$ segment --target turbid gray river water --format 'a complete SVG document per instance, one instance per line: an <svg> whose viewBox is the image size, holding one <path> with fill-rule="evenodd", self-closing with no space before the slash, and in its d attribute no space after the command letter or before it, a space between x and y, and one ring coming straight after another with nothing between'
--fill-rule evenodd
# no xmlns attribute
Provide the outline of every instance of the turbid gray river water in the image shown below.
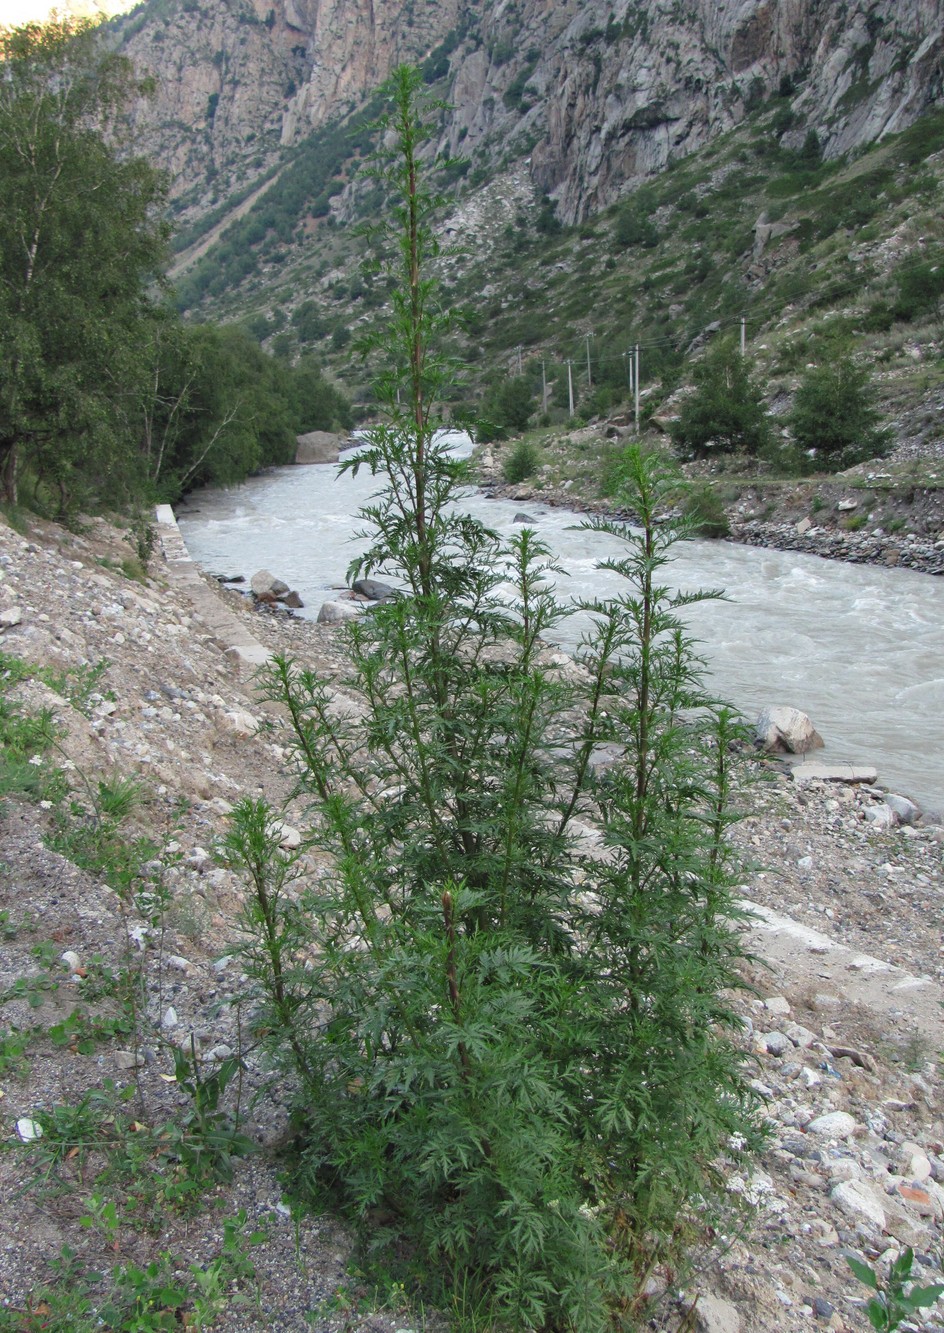
<svg viewBox="0 0 944 1333"><path fill-rule="evenodd" d="M678 589L721 588L728 599L692 608L687 621L708 663L714 689L752 718L763 704L791 704L809 714L826 742L823 759L875 764L882 785L912 797L926 810L944 810L944 581L903 569L856 565L714 541L692 541L678 545L668 578ZM283 468L231 489L198 491L177 514L191 556L209 573L249 576L265 567L298 591L313 618L332 588L343 584L349 562L358 553L356 512L379 484L365 472L339 477L333 465ZM502 533L513 532L515 515L524 510L567 571L557 591L573 599L617 590L620 580L596 569L597 561L619 549L615 540L578 529L579 517L563 509L498 500L471 491L463 506Z"/></svg>

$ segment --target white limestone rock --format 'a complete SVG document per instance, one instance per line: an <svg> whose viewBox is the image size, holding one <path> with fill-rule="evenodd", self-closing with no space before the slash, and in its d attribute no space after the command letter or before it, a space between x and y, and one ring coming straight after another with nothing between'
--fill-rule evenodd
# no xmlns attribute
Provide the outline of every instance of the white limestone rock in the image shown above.
<svg viewBox="0 0 944 1333"><path fill-rule="evenodd" d="M769 706L762 711L755 724L755 744L767 753L786 753L802 755L813 749L822 747L824 742L815 729L809 717L798 709L788 706Z"/></svg>

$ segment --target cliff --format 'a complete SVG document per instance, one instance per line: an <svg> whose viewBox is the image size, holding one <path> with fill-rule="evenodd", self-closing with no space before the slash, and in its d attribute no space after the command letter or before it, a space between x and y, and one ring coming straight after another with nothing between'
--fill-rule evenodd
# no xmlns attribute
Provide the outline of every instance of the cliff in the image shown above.
<svg viewBox="0 0 944 1333"><path fill-rule="evenodd" d="M482 0L259 0L148 0L115 28L127 53L157 76L157 96L137 109L138 124L170 174L179 206L200 212L263 174L289 148L327 120L354 108L401 61L424 61L428 78L443 87L450 105L442 144L469 157L488 174L509 161L527 161L535 190L550 193L564 222L578 221L742 120L749 108L777 89L796 88L783 143L799 147L813 129L826 156L834 156L906 127L940 99L944 77L944 17L941 0L581 0Z"/></svg>

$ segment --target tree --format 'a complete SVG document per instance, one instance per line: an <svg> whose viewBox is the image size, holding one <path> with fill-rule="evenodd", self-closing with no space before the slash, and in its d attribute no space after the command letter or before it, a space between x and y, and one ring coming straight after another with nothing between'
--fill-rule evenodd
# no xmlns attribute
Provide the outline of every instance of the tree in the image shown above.
<svg viewBox="0 0 944 1333"><path fill-rule="evenodd" d="M762 390L750 375L747 363L732 338L715 341L694 372L695 389L683 402L679 418L671 427L673 442L682 449L703 456L713 450L723 452L742 450L757 455L767 444L771 435Z"/></svg>
<svg viewBox="0 0 944 1333"><path fill-rule="evenodd" d="M149 292L161 273L167 231L158 214L163 195L159 174L142 158L127 155L114 135L118 113L142 88L126 60L106 51L93 24L67 19L0 30L0 323L0 489L7 500L16 501L21 466L58 493L60 507L65 509L84 486L105 494L119 493L135 472L138 405L147 374L146 356L153 308Z"/></svg>
<svg viewBox="0 0 944 1333"><path fill-rule="evenodd" d="M280 657L267 675L266 695L286 710L300 789L313 799L309 844L327 856L325 873L302 879L296 854L279 850L276 812L256 800L238 806L226 850L250 880L243 967L256 984L257 1029L299 1080L300 1187L330 1189L375 1234L382 1215L393 1241L406 1235L421 1267L438 1278L437 1299L476 1313L479 1326L591 1333L636 1326L647 1304L646 1282L662 1264L676 1275L682 1239L720 1223L720 1158L753 1137L752 1099L735 1045L726 993L737 982L729 798L733 719L704 694L679 611L698 595L673 595L659 582L675 533L657 521L672 482L658 462L635 451L626 458L624 480L642 530L600 525L626 545L607 565L628 581L623 597L582 606L589 623L574 670L563 670L547 645L570 610L556 599L549 553L527 528L507 543L456 504L467 473L441 440L437 404L451 384L451 364L435 350L449 320L425 266L436 245L420 168L422 79L403 68L392 79L393 109L380 131L399 153L382 177L396 193L398 281L384 343L390 363L377 388L386 413L356 462L383 481L363 516L370 546L354 572L394 577L403 592L348 628L344 708L329 680ZM601 748L623 754L604 774L592 762Z"/></svg>
<svg viewBox="0 0 944 1333"><path fill-rule="evenodd" d="M614 229L614 241L622 250L633 247L652 248L658 243L659 235L658 229L652 220L652 215L655 210L656 202L651 191L641 189L621 206L618 212Z"/></svg>
<svg viewBox="0 0 944 1333"><path fill-rule="evenodd" d="M888 433L878 427L881 417L874 404L874 394L867 368L855 363L849 355L843 355L808 370L801 379L788 420L797 447L812 454L833 470L883 455L889 447Z"/></svg>
<svg viewBox="0 0 944 1333"><path fill-rule="evenodd" d="M350 426L350 406L339 391L326 381L317 367L308 361L294 368L267 354L243 328L184 325L171 316L154 324L153 375L149 393L142 399L142 456L147 479L157 493L171 500L201 484L231 484L262 468L294 461L297 435L306 431Z"/></svg>
<svg viewBox="0 0 944 1333"><path fill-rule="evenodd" d="M484 417L498 429L495 438L505 438L508 433L520 434L525 431L535 406L535 402L532 384L526 376L514 376L505 378L493 387L483 406Z"/></svg>

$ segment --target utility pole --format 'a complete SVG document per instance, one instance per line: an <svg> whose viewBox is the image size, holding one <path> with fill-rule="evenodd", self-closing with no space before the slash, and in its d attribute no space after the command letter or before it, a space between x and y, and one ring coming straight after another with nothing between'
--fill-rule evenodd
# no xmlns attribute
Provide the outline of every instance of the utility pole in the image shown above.
<svg viewBox="0 0 944 1333"><path fill-rule="evenodd" d="M634 389L635 405L635 432L638 436L640 428L640 403L639 380L639 366L640 346L637 342L635 346Z"/></svg>
<svg viewBox="0 0 944 1333"><path fill-rule="evenodd" d="M746 348L746 320L743 315L740 319L740 351L742 358L745 356Z"/></svg>
<svg viewBox="0 0 944 1333"><path fill-rule="evenodd" d="M546 362L542 358L542 414L547 413L547 406L548 390L546 374Z"/></svg>
<svg viewBox="0 0 944 1333"><path fill-rule="evenodd" d="M517 367L517 376L520 378L522 374L522 348L519 344L516 349Z"/></svg>
<svg viewBox="0 0 944 1333"><path fill-rule="evenodd" d="M586 342L587 383L588 389L592 387L590 348L590 340L593 335L591 331L584 335Z"/></svg>
<svg viewBox="0 0 944 1333"><path fill-rule="evenodd" d="M572 418L574 414L574 399L572 373L572 361L567 359L568 381L569 407L569 414Z"/></svg>

